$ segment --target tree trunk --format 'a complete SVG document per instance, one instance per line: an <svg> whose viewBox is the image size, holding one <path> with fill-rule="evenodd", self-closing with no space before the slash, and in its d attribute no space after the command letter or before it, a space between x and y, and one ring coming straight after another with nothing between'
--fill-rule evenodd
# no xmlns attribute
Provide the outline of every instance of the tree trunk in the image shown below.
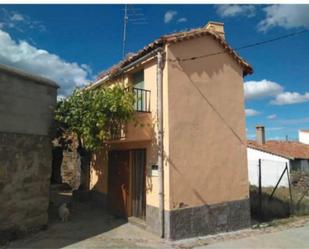
<svg viewBox="0 0 309 249"><path fill-rule="evenodd" d="M81 182L79 189L80 190L89 190L90 188L90 168L91 156L91 152L90 152L81 146L79 146L77 150L80 156L80 162L81 170L80 174Z"/></svg>

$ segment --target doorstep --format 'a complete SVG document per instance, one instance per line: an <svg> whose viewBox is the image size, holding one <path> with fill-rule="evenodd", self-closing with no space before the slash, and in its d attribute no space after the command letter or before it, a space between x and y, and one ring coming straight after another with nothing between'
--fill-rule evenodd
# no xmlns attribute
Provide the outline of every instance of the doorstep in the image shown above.
<svg viewBox="0 0 309 249"><path fill-rule="evenodd" d="M131 216L132 217L128 217L128 221L129 223L137 226L145 230L147 226L145 220L135 217Z"/></svg>

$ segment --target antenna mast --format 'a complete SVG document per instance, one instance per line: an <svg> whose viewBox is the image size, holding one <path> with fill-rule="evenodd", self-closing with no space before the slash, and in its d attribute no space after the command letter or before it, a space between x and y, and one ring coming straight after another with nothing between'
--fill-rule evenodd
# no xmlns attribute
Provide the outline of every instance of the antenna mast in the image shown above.
<svg viewBox="0 0 309 249"><path fill-rule="evenodd" d="M123 42L122 53L122 57L124 60L126 49L126 39L127 23L128 19L127 8L127 4L125 4L124 15L124 22L123 37Z"/></svg>

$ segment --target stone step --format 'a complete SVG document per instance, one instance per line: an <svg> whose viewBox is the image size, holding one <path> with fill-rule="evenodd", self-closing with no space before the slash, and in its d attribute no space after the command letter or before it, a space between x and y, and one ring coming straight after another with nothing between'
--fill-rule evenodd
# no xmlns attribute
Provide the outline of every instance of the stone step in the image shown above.
<svg viewBox="0 0 309 249"><path fill-rule="evenodd" d="M128 218L128 222L139 227L143 229L146 229L146 225L145 220L139 219L141 218L133 217L134 216Z"/></svg>

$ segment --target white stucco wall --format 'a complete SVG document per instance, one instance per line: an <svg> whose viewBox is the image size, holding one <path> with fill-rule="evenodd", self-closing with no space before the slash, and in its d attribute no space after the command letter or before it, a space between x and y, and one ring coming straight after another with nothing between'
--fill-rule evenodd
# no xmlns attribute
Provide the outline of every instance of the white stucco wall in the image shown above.
<svg viewBox="0 0 309 249"><path fill-rule="evenodd" d="M299 130L299 142L306 144L309 144L309 131L305 131Z"/></svg>
<svg viewBox="0 0 309 249"><path fill-rule="evenodd" d="M268 187L275 186L281 175L286 166L286 163L288 163L288 171L290 168L289 160L285 158L251 148L247 148L248 166L248 170L249 180L250 184L258 186L259 172L258 163L259 165L259 159L261 159L262 186L263 187ZM288 187L288 181L287 174L285 174L280 182L279 186L283 186Z"/></svg>

